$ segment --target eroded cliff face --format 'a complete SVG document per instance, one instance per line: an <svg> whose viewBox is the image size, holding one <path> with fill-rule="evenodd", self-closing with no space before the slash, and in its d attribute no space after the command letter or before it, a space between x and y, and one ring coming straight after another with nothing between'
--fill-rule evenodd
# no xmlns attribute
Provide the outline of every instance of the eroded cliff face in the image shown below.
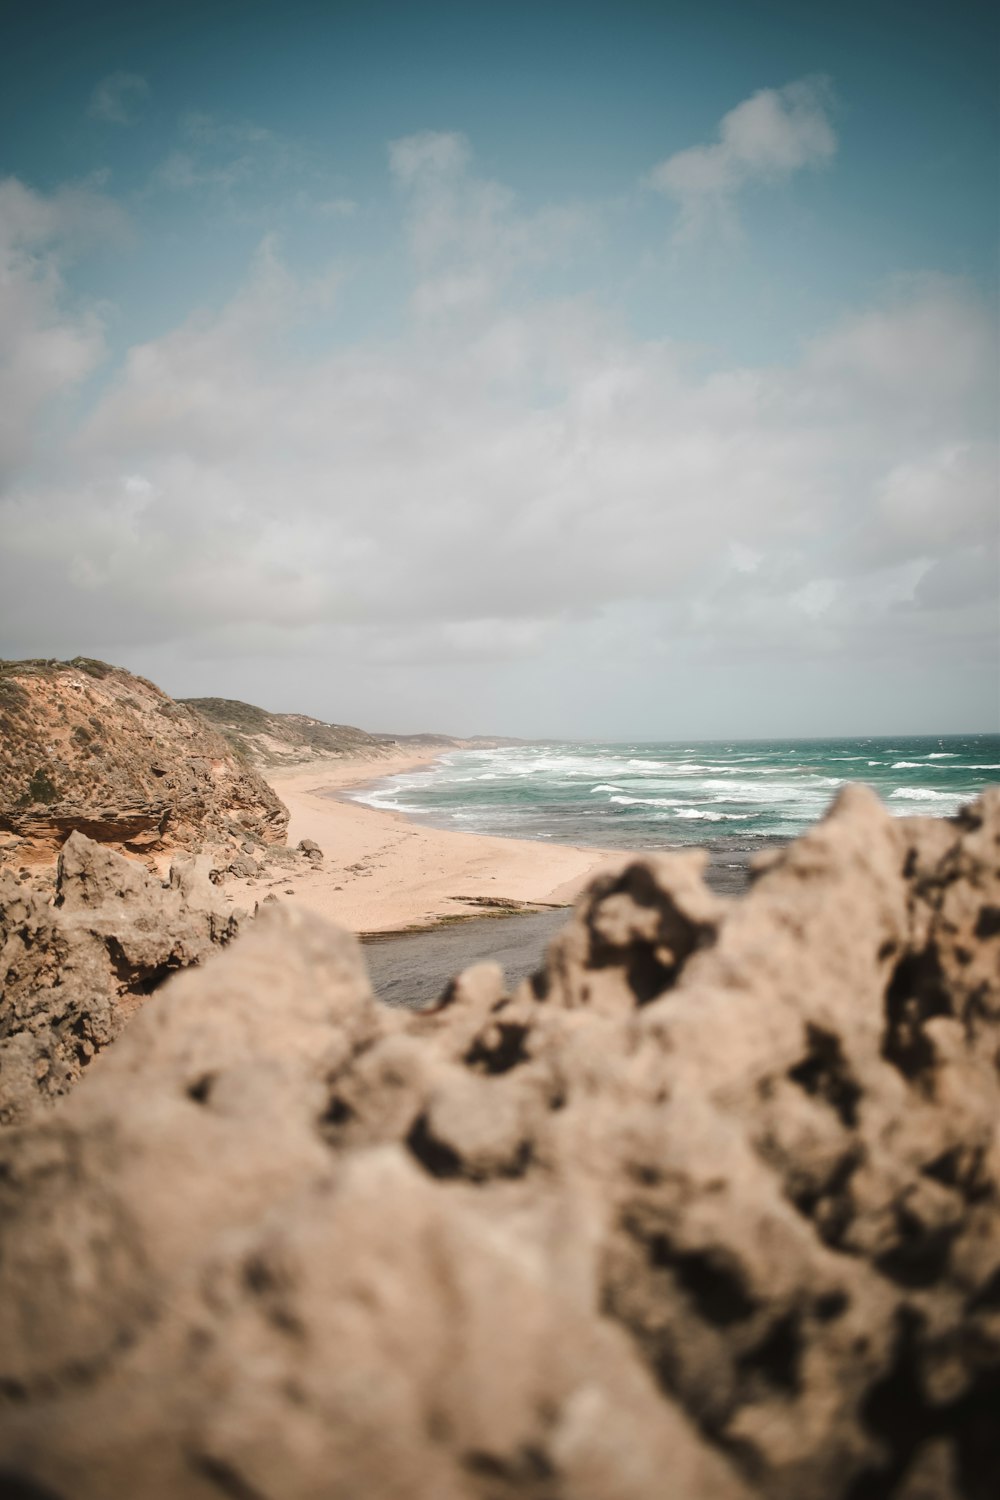
<svg viewBox="0 0 1000 1500"><path fill-rule="evenodd" d="M488 964L461 975L433 1013L391 1013L373 1000L355 941L289 907L264 912L225 952L165 983L59 1104L25 1127L0 1132L0 1469L66 1500L257 1498L261 1500L737 1500L994 1500L1000 1478L1000 975L1000 793L990 793L954 822L893 822L870 793L848 788L823 823L773 859L744 899L727 903L706 890L694 856L634 860L590 888L536 979L509 996Z"/></svg>
<svg viewBox="0 0 1000 1500"><path fill-rule="evenodd" d="M69 833L76 831L121 850L146 855L198 849L212 843L238 848L245 839L264 845L284 842L289 816L272 789L195 710L176 703L144 679L103 663L81 658L68 662L0 662L0 854L16 865L52 862Z"/></svg>

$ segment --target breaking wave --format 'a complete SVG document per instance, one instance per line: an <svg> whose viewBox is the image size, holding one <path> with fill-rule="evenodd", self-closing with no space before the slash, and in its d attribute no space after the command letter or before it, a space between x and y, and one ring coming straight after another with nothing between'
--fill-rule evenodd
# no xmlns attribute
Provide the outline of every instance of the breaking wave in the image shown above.
<svg viewBox="0 0 1000 1500"><path fill-rule="evenodd" d="M941 737L693 744L532 743L450 750L435 763L358 790L354 799L382 809L406 813L437 825L514 838L543 838L569 844L622 849L667 848L704 841L748 852L764 840L791 838L821 816L846 780L861 779L874 789L895 817L952 814L1000 773L1000 736L949 737L954 749L941 750Z"/></svg>
<svg viewBox="0 0 1000 1500"><path fill-rule="evenodd" d="M890 799L901 799L919 801L946 801L951 802L955 800L954 794L938 791L931 789L916 787L918 788L898 788L890 793Z"/></svg>

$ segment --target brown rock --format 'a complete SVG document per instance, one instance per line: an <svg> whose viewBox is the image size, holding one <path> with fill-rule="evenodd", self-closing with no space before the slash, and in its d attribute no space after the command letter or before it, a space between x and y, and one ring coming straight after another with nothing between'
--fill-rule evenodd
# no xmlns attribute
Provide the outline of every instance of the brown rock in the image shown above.
<svg viewBox="0 0 1000 1500"><path fill-rule="evenodd" d="M996 1414L1000 1391L1000 975L1000 792L948 823L893 822L870 794L850 788L824 822L762 870L743 901L717 901L689 859L641 859L586 892L541 975L506 997L488 966L461 976L427 1015L382 1010L371 998L356 943L287 907L272 907L225 953L165 985L57 1108L25 1129L0 1133L0 1393L0 1466L77 1499L246 1496L440 1500L736 1500L993 1500L1000 1477Z"/></svg>
<svg viewBox="0 0 1000 1500"><path fill-rule="evenodd" d="M166 887L140 865L76 833L68 839L59 857L54 904L0 873L0 1124L20 1120L69 1089L101 1049L112 1042L138 1007L173 972L203 960L215 946L229 942L238 931L240 915L225 903L209 882L203 863L191 859L175 861Z"/></svg>
<svg viewBox="0 0 1000 1500"><path fill-rule="evenodd" d="M148 855L163 851L199 849L233 831L269 842L283 842L289 816L271 789L218 732L192 708L174 702L147 680L100 662L79 658L72 661L0 662L0 829L23 840L17 856L34 861L52 860L73 830L123 851Z"/></svg>

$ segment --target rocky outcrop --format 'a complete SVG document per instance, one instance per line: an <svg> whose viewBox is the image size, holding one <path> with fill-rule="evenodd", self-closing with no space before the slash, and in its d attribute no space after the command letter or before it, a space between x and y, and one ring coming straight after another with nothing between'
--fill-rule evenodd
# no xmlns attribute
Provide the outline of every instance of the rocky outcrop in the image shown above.
<svg viewBox="0 0 1000 1500"><path fill-rule="evenodd" d="M0 873L0 1125L25 1120L42 1105L50 1104L76 1082L98 1052L116 1038L140 1004L177 970L200 962L217 946L232 941L241 917L210 882L205 862L189 858L174 862L166 886L141 866L74 832L59 855L54 901L18 882L11 873Z"/></svg>
<svg viewBox="0 0 1000 1500"><path fill-rule="evenodd" d="M0 855L15 865L51 860L73 830L126 851L147 855L200 849L208 844L237 846L248 837L262 845L284 842L289 816L273 791L218 732L190 708L175 702L146 680L100 662L81 658L70 661L0 662Z"/></svg>
<svg viewBox="0 0 1000 1500"><path fill-rule="evenodd" d="M635 860L591 886L538 976L508 997L494 965L460 975L431 1013L393 1013L373 1001L355 941L290 908L268 909L227 952L167 983L55 1109L29 1127L0 1133L0 1462L9 1477L71 1500L257 1497L261 1500L511 1500L992 1500L1000 1487L1000 1077L1000 794L991 793L952 822L893 821L863 789L847 789L823 824L771 859L740 902L712 896L692 855Z"/></svg>

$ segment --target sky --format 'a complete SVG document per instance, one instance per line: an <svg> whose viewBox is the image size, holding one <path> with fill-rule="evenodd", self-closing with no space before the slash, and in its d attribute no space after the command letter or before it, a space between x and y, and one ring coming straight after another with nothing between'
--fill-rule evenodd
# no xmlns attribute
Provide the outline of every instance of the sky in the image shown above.
<svg viewBox="0 0 1000 1500"><path fill-rule="evenodd" d="M998 495L998 16L990 4L879 0L816 7L787 3L434 3L238 0L39 3L7 15L0 58L0 656L98 656L141 673L175 696L220 695L372 729L622 740L970 732L1000 729L1000 499Z"/></svg>

